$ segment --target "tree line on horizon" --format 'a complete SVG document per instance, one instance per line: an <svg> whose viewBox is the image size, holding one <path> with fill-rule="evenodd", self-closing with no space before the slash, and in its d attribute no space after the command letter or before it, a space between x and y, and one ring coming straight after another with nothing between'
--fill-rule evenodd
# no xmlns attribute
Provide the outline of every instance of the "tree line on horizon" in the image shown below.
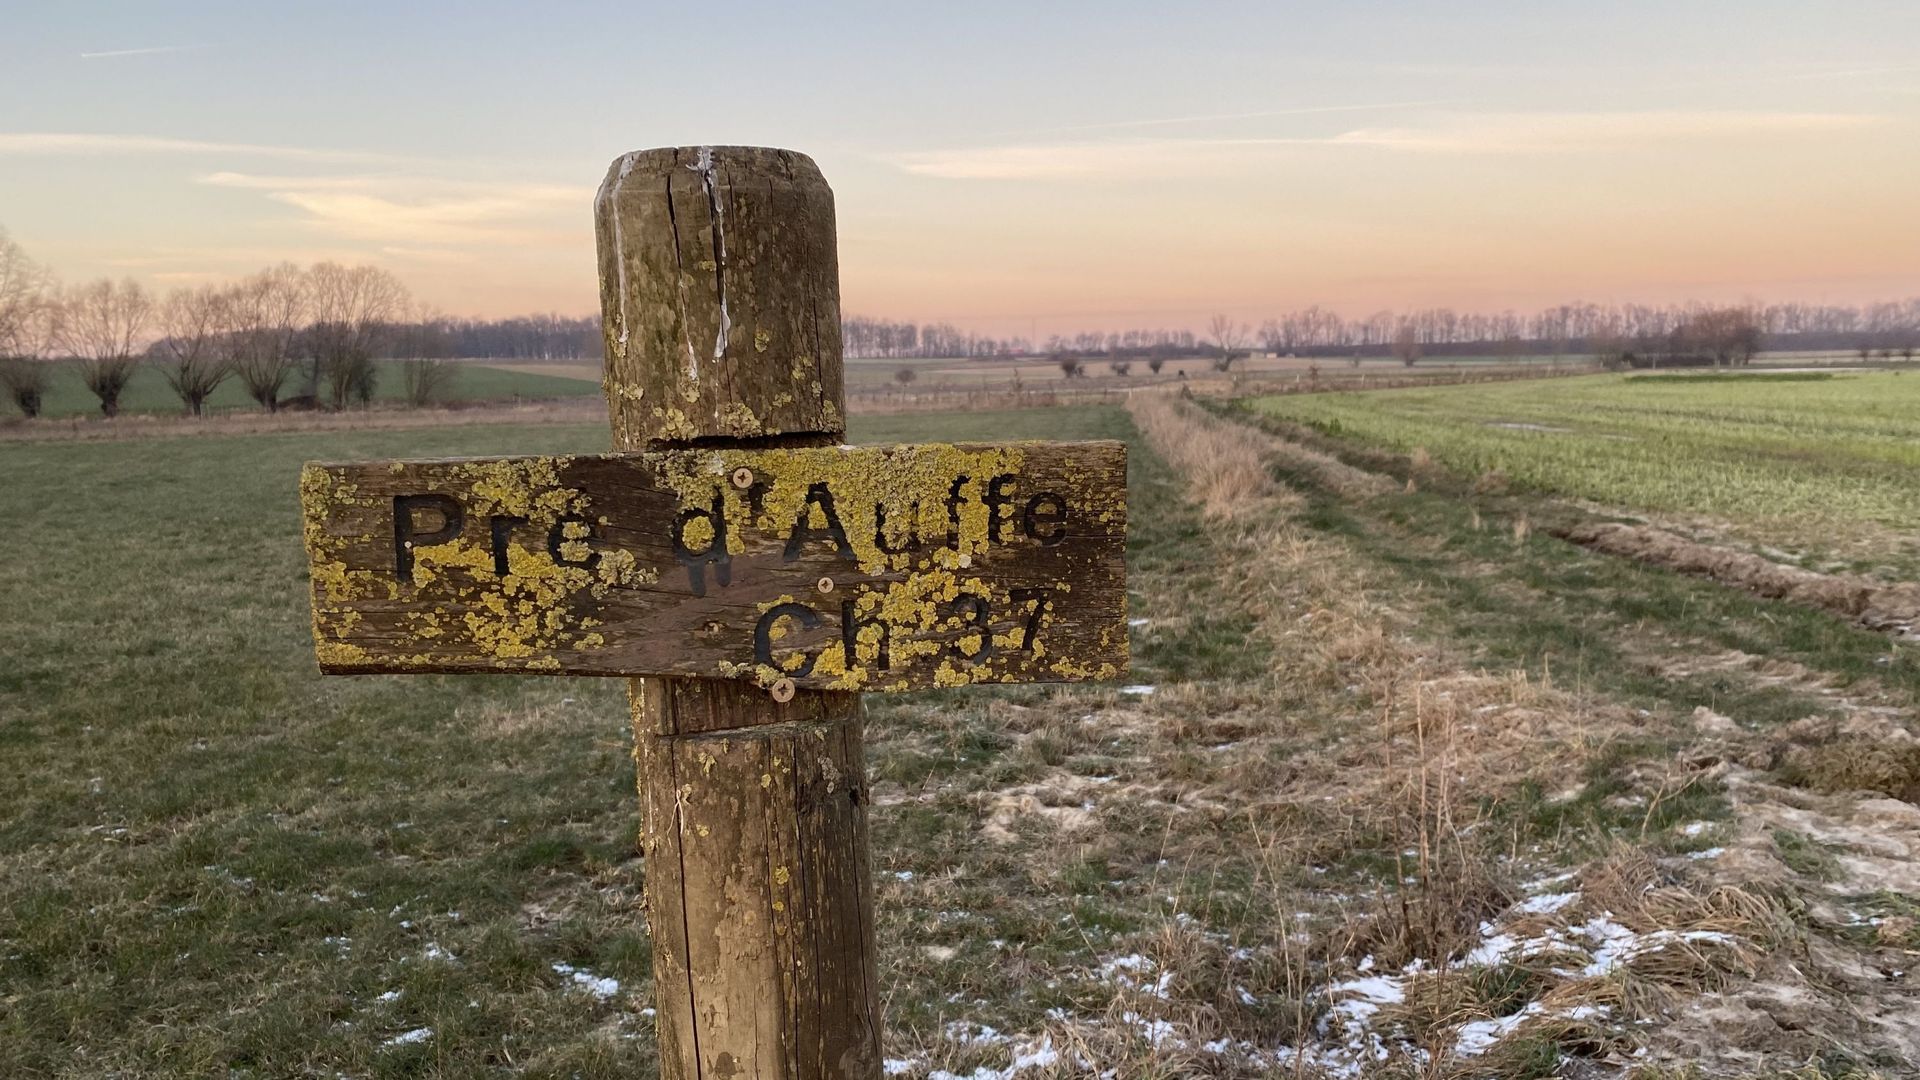
<svg viewBox="0 0 1920 1080"><path fill-rule="evenodd" d="M288 406L338 408L372 401L384 360L398 361L406 401L426 405L451 381L450 359L599 360L603 342L598 316L526 315L500 319L452 318L417 303L399 278L379 267L282 263L227 285L181 286L159 294L128 278L62 286L0 229L0 386L23 414L38 416L51 379L51 360L73 363L105 416L117 415L121 395L142 364L157 368L190 414L199 415L218 386L233 378L268 413ZM1612 366L1745 363L1763 349L1843 351L1911 359L1920 342L1920 298L1858 305L1787 303L1730 306L1564 303L1535 312L1463 313L1440 307L1351 318L1315 304L1253 325L1216 314L1203 335L1182 327L1053 334L1042 341L970 334L950 325L852 315L842 320L844 352L850 358L977 358L1048 356L1076 375L1097 357L1121 374L1136 359L1154 371L1173 356L1209 356L1223 371L1256 347L1278 355L1347 358L1390 355L1409 365L1428 355L1591 355Z"/></svg>
<svg viewBox="0 0 1920 1080"><path fill-rule="evenodd" d="M846 320L846 355L869 358L922 358L968 356L1041 356L1146 360L1156 356L1213 356L1255 348L1278 355L1317 357L1461 355L1652 355L1698 351L1703 337L1759 337L1755 348L1901 353L1920 345L1920 298L1855 306L1799 303L1711 305L1694 302L1663 305L1570 303L1533 312L1465 313L1441 307L1402 312L1384 310L1353 319L1316 304L1253 324L1215 315L1202 335L1185 328L1132 329L1053 334L1035 343L1023 338L972 338L974 351L951 350L952 328L944 324L931 340L912 322L856 316Z"/></svg>

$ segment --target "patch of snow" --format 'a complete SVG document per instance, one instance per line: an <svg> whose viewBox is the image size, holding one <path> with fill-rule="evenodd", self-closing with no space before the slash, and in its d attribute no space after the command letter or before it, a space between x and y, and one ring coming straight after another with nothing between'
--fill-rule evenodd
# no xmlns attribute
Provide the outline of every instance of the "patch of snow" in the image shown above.
<svg viewBox="0 0 1920 1080"><path fill-rule="evenodd" d="M584 990L596 998L603 1001L610 999L617 995L620 989L620 984L616 979L596 976L591 973L560 962L556 962L551 965L553 971L570 979L576 987Z"/></svg>
<svg viewBox="0 0 1920 1080"><path fill-rule="evenodd" d="M1122 1014L1122 1021L1137 1027L1147 1042L1156 1049L1164 1048L1170 1044L1177 1046L1181 1045L1175 1026L1164 1019L1146 1018L1130 1011Z"/></svg>
<svg viewBox="0 0 1920 1080"><path fill-rule="evenodd" d="M1145 696L1153 694L1157 689L1154 685L1142 684L1135 684L1122 687L1119 691L1122 694L1134 696Z"/></svg>
<svg viewBox="0 0 1920 1080"><path fill-rule="evenodd" d="M1521 914L1551 914L1559 911L1577 901L1581 894L1575 893L1558 893L1537 895L1516 906L1515 912Z"/></svg>
<svg viewBox="0 0 1920 1080"><path fill-rule="evenodd" d="M964 1021L953 1021L943 1027L943 1034L949 1041L971 1046L990 1046L1008 1043L1010 1039L991 1026Z"/></svg>
<svg viewBox="0 0 1920 1080"><path fill-rule="evenodd" d="M424 1027L407 1031L385 1040L384 1045L389 1047L421 1043L431 1038L434 1033L432 1028Z"/></svg>
<svg viewBox="0 0 1920 1080"><path fill-rule="evenodd" d="M1603 1019L1610 1011L1607 1006L1578 1006L1567 1009L1549 1011L1537 1001L1530 1003L1517 1013L1503 1017L1463 1024L1456 1035L1455 1055L1461 1057L1473 1057L1482 1055L1528 1020L1537 1017L1548 1017L1571 1020Z"/></svg>
<svg viewBox="0 0 1920 1080"><path fill-rule="evenodd" d="M1162 972L1150 981L1146 977L1153 976L1159 966L1151 959L1139 954L1132 954L1107 961L1100 969L1101 976L1123 988L1139 991L1164 1000L1170 997L1169 990L1176 974L1170 971Z"/></svg>
<svg viewBox="0 0 1920 1080"><path fill-rule="evenodd" d="M1491 966L1500 963L1521 946L1519 940L1508 934L1494 933L1490 924L1482 924L1483 941L1465 956L1459 963L1466 966Z"/></svg>
<svg viewBox="0 0 1920 1080"><path fill-rule="evenodd" d="M1574 880L1578 875L1575 870L1537 880L1526 884L1522 888L1531 893L1544 892Z"/></svg>

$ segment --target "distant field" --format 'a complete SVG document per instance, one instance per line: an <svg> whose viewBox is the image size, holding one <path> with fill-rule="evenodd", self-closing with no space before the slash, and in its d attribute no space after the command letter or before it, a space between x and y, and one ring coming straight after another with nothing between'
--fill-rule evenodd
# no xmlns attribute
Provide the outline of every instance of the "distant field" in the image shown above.
<svg viewBox="0 0 1920 1080"><path fill-rule="evenodd" d="M600 394L597 370L590 384L556 373L464 363L456 365L454 378L444 398L451 403L518 399L535 400ZM98 400L86 388L75 365L57 365L45 402L44 415L51 418L98 415ZM123 394L121 408L124 413L178 413L183 407L157 366L143 365ZM229 379L217 389L207 404L210 410L258 409L237 380ZM403 395L403 379L397 363L382 362L375 399L382 401L399 400ZM15 415L9 402L0 416ZM285 396L297 394L291 379Z"/></svg>
<svg viewBox="0 0 1920 1080"><path fill-rule="evenodd" d="M550 362L463 364L463 369L468 367L540 377L590 382L597 393L603 374L603 367L599 361L574 361L570 362Z"/></svg>
<svg viewBox="0 0 1920 1080"><path fill-rule="evenodd" d="M1004 390L1016 381L1025 386L1049 388L1067 381L1058 364L1045 358L977 359L945 358L848 358L845 362L846 389L855 393L898 390L917 392ZM1340 358L1262 357L1236 363L1234 371L1245 374L1305 373L1316 366L1329 377L1359 372L1417 377L1447 369L1490 367L1551 361L1550 357L1449 357L1427 360L1411 369L1390 358L1368 357L1358 367ZM1088 361L1083 377L1072 380L1073 386L1123 388L1158 381L1213 375L1212 361L1206 357L1190 356L1169 359L1157 375L1141 360L1131 361L1127 375L1116 374L1103 359ZM535 377L577 380L598 388L603 369L597 361L490 363L487 368ZM907 369L915 375L909 383L900 382L897 375ZM1561 358L1567 364L1586 361L1585 357Z"/></svg>
<svg viewBox="0 0 1920 1080"><path fill-rule="evenodd" d="M893 382L898 371L911 368L916 374L914 386L917 390L929 383L979 384L986 381L998 385L1018 377L1024 383L1064 381L1059 364L1042 356L1013 359L916 358L851 358L846 362L849 389L872 389ZM1425 359L1410 370L1391 357L1366 357L1357 366L1345 358L1256 356L1236 363L1233 371L1250 374L1304 373L1313 367L1330 374L1358 370L1416 375L1441 368L1499 366L1553 361L1551 357L1462 356ZM1131 360L1126 376L1117 375L1103 358L1094 357L1084 364L1084 379L1126 384L1206 375L1213 372L1213 360L1203 356L1183 356L1167 360L1157 375L1142 360ZM1558 359L1569 365L1587 362L1588 358L1571 356Z"/></svg>
<svg viewBox="0 0 1920 1080"><path fill-rule="evenodd" d="M1470 476L1499 471L1512 485L1631 508L1723 516L1815 536L1826 526L1866 526L1909 533L1920 518L1920 378L1891 373L1789 375L1785 374L1606 376L1514 383L1265 398L1252 404L1264 413L1406 453L1419 449L1453 470Z"/></svg>

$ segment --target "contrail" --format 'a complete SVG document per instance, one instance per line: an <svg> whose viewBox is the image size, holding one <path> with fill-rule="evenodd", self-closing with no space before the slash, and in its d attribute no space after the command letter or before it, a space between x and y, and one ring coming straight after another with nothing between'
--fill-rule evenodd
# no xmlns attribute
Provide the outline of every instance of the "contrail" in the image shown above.
<svg viewBox="0 0 1920 1080"><path fill-rule="evenodd" d="M164 54L195 50L211 47L204 44L190 44L88 52L78 54L80 59L95 59Z"/></svg>

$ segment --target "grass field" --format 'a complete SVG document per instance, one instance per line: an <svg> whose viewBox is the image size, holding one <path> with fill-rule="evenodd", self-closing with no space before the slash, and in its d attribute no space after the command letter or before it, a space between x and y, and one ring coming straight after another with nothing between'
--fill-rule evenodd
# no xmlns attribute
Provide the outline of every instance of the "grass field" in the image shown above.
<svg viewBox="0 0 1920 1080"><path fill-rule="evenodd" d="M601 450L605 428L552 426L23 446L0 457L0 551L0 636L0 737L7 777L0 796L0 1053L7 1075L301 1075L324 1066L353 1074L473 1076L514 1066L537 1075L647 1075L651 1026L630 994L602 997L553 967L562 963L643 991L649 969L634 850L637 816L620 684L613 681L454 678L323 680L313 669L295 495L298 467L305 459ZM1127 428L1110 412L940 418L864 426L858 438L1119 435ZM937 758L892 768L923 774L949 767ZM884 817L883 830L912 821L912 809Z"/></svg>
<svg viewBox="0 0 1920 1080"><path fill-rule="evenodd" d="M1836 541L1856 538L1895 543L1920 520L1920 376L1883 372L1854 374L1612 375L1535 382L1268 398L1251 404L1266 415L1301 423L1333 436L1371 443L1403 453L1419 450L1468 479L1496 473L1504 484L1625 508L1729 519L1757 538L1831 549Z"/></svg>
<svg viewBox="0 0 1920 1080"><path fill-rule="evenodd" d="M1920 767L1884 735L1833 726L1909 716L1920 689L1915 651L1817 613L1592 553L1508 526L1499 508L1419 489L1168 400L1131 418L1114 408L855 418L856 440L1121 437L1131 441L1129 566L1136 686L1007 687L868 697L870 786L887 1053L899 1076L1291 1077L1677 1077L1724 1052L1800 1078L1900 1076L1905 984L1866 974L1919 947L1920 879L1890 846L1920 843L1920 825L1868 807L1920 794ZM8 1076L654 1076L638 824L621 687L610 680L445 677L322 679L313 668L294 485L305 459L599 450L604 427L544 425L17 445L0 455L0 979L0 1059ZM1048 1049L1055 1064L1012 1068Z"/></svg>
<svg viewBox="0 0 1920 1080"><path fill-rule="evenodd" d="M462 363L454 366L455 376L442 398L449 403L543 399L600 395L597 377L590 383L561 375ZM87 390L75 365L57 364L43 404L44 417L99 416L98 399ZM184 409L158 367L143 363L121 398L122 413L179 413ZM258 409L236 379L224 381L208 401L210 411ZM377 385L377 401L398 401L404 396L404 380L397 364L382 361ZM297 393L290 378L286 395Z"/></svg>

